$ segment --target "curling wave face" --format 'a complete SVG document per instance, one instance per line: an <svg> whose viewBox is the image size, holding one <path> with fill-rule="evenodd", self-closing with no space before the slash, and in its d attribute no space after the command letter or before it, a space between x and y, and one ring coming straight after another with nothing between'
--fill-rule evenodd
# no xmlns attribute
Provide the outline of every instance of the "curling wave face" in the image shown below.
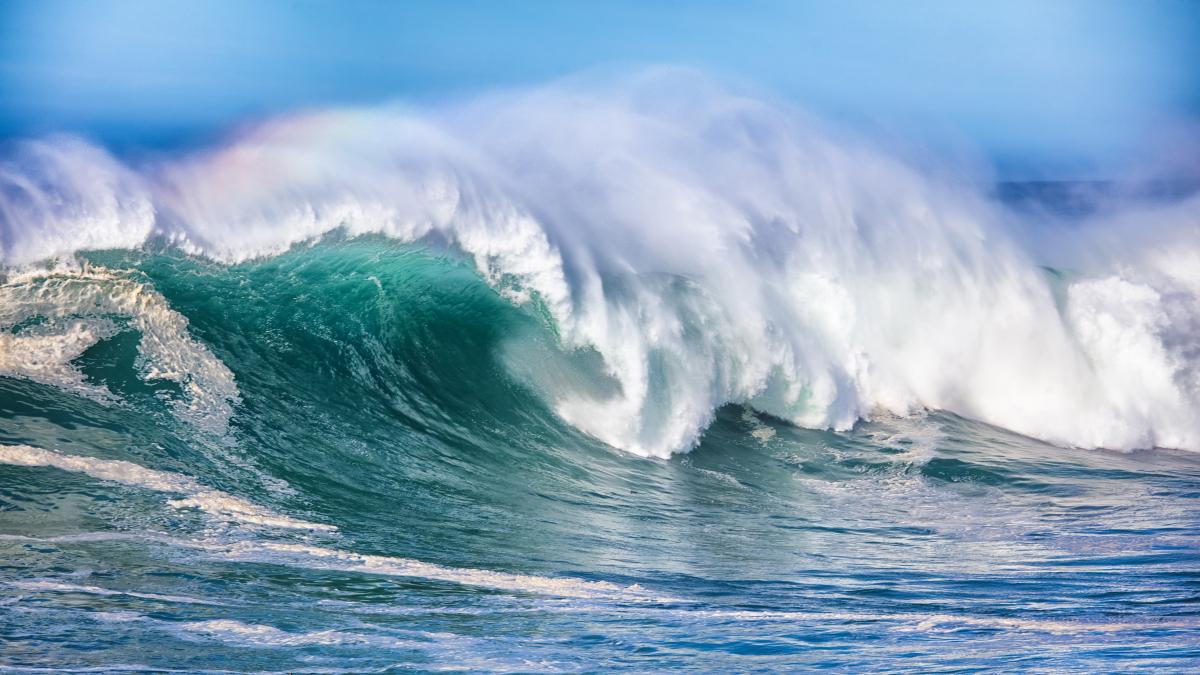
<svg viewBox="0 0 1200 675"><path fill-rule="evenodd" d="M500 295L546 321L498 341L506 371L570 425L610 445L641 455L661 457L692 448L722 405L740 403L803 427L843 429L875 414L941 409L1062 445L1124 449L1155 446L1200 451L1200 200L1105 211L1053 238L1028 236L1029 225L973 184L919 168L808 120L793 110L737 95L688 75L652 73L599 87L570 82L419 113L392 107L321 111L262 123L209 150L130 166L80 139L48 139L20 144L0 166L0 258L11 270L87 250L167 245L226 264L274 256L335 231L350 236L369 234L458 250ZM42 375L78 389L85 386L61 363L112 330L107 323L74 318L55 330L60 364ZM183 404L212 407L220 419L237 390L221 388ZM41 327L27 326L3 338L16 345ZM208 365L209 382L224 381L218 367Z"/></svg>

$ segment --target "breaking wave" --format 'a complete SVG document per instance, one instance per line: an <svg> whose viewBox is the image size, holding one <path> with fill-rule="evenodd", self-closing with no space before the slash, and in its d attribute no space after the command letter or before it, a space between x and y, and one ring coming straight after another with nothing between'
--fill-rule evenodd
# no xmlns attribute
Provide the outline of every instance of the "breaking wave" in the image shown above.
<svg viewBox="0 0 1200 675"><path fill-rule="evenodd" d="M174 410L219 436L237 411L238 391L230 371L199 341L153 287L134 273L82 266L74 256L95 250L177 251L222 265L268 266L274 257L324 239L371 235L451 252L471 262L478 277L529 319L504 323L505 334L488 343L508 375L564 422L611 446L658 458L693 447L720 407L737 403L803 427L845 429L872 415L944 410L1062 445L1119 449L1158 447L1200 450L1200 198L1109 206L1078 222L1009 208L993 197L984 180L955 178L830 129L794 110L676 73L651 73L603 85L574 81L419 111L394 106L316 111L260 123L209 149L131 162L75 137L18 142L0 161L0 256L8 275L0 291L0 371L110 402L119 396L85 380L72 363L84 350L128 327L141 333L140 376L177 383ZM426 358L447 358L448 344L425 345ZM497 321L492 309L468 315L479 321ZM321 292L297 287L290 298Z"/></svg>

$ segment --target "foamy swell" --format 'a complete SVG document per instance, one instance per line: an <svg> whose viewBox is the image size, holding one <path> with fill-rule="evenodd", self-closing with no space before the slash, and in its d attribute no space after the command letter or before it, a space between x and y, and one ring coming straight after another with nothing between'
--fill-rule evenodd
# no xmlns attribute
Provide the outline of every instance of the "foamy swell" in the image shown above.
<svg viewBox="0 0 1200 675"><path fill-rule="evenodd" d="M569 84L493 97L420 116L388 108L333 110L271 121L212 150L133 170L120 166L102 151L76 142L38 141L5 166L3 260L11 266L88 247L134 245L154 232L196 253L227 261L273 254L334 229L381 233L407 242L433 237L450 242L473 258L482 274L516 302L541 302L555 320L564 350L561 363L527 361L540 351L518 343L505 348L513 373L540 392L561 418L599 439L634 453L661 456L692 447L719 405L741 402L803 426L844 428L880 409L901 415L922 408L944 409L1061 444L1118 448L1162 446L1200 450L1200 372L1197 339L1200 202L1191 201L1164 212L1134 212L1086 225L1065 251L1027 247L1008 214L969 185L953 184L808 122L795 112L733 95L693 78L654 74L602 86ZM595 350L601 371L582 370L571 350ZM66 332L63 354L76 347Z"/></svg>

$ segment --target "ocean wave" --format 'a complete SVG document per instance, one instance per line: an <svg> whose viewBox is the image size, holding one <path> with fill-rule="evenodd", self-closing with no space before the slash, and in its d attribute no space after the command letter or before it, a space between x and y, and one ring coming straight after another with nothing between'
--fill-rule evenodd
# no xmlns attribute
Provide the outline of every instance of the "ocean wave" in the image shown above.
<svg viewBox="0 0 1200 675"><path fill-rule="evenodd" d="M158 242L225 263L259 260L333 232L448 244L471 260L480 276L504 296L548 316L555 342L550 351L516 337L504 346L512 376L539 394L560 419L608 444L640 455L661 457L693 447L722 404L741 404L804 427L843 429L882 411L901 415L924 409L945 410L1062 445L1125 449L1161 446L1200 451L1200 200L1100 214L1054 239L1028 236L1029 227L973 183L913 165L784 108L678 74L650 73L601 86L573 81L420 112L393 107L320 111L264 122L211 149L129 166L82 140L47 139L22 143L0 170L0 259L11 269L88 249L135 248ZM100 321L74 322L41 339L57 355L48 376L84 394L84 385L62 363L112 329ZM203 400L231 401L232 389Z"/></svg>

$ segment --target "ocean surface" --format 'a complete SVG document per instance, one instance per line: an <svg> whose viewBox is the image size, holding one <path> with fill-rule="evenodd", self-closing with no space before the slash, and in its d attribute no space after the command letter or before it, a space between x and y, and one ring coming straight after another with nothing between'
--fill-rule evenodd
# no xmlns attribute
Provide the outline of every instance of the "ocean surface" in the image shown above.
<svg viewBox="0 0 1200 675"><path fill-rule="evenodd" d="M604 92L540 90L423 114L390 109L318 111L246 129L212 148L171 157L119 158L80 138L33 139L4 149L0 177L0 670L18 672L790 671L825 668L853 671L1186 672L1200 667L1200 203L1191 192L1135 196L1102 184L979 186L845 138L778 106L714 91L641 82Z"/></svg>

